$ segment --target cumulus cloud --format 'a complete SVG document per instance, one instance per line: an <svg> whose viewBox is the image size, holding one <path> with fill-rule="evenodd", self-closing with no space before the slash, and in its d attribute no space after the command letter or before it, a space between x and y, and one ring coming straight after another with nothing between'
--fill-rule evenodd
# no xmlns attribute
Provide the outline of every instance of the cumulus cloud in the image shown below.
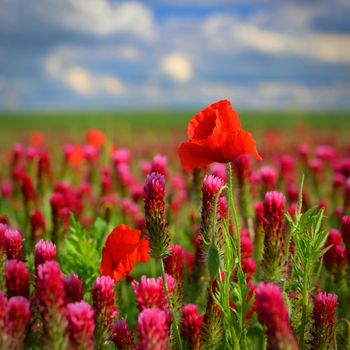
<svg viewBox="0 0 350 350"><path fill-rule="evenodd" d="M319 61L339 63L350 63L350 35L338 34L310 33L304 33L301 35L293 35L275 30L271 29L262 28L255 24L246 23L231 16L214 16L206 21L203 26L204 31L209 42L215 50L219 50L223 52L233 52L242 51L247 48L270 54L290 54L297 55L313 59Z"/></svg>
<svg viewBox="0 0 350 350"><path fill-rule="evenodd" d="M161 68L164 73L176 82L184 83L190 80L192 76L192 66L190 62L183 54L179 53L171 53L166 55L162 59L161 64Z"/></svg>
<svg viewBox="0 0 350 350"><path fill-rule="evenodd" d="M37 39L47 40L47 34L54 36L63 32L88 36L102 37L117 34L129 34L147 40L152 40L155 34L152 11L140 2L134 1L128 1L120 3L115 3L105 0L96 1L94 0L36 0L35 2L22 0L0 0L0 27L2 32L7 34L12 33L25 37L29 35L33 36ZM18 30L27 24L26 30Z"/></svg>
<svg viewBox="0 0 350 350"><path fill-rule="evenodd" d="M242 0L173 0L118 1L98 0L38 0L34 1L14 0L0 0L0 75L6 83L0 90L0 108L4 103L22 106L50 105L91 106L144 106L202 105L223 98L231 98L237 105L248 107L293 105L308 107L330 106L339 107L350 106L349 86L350 82L350 29L338 31L335 22L341 12L342 19L350 8L345 1L337 0L337 6L327 2L304 1L278 2L270 0L252 1L249 6ZM18 86L30 86L30 90Z"/></svg>

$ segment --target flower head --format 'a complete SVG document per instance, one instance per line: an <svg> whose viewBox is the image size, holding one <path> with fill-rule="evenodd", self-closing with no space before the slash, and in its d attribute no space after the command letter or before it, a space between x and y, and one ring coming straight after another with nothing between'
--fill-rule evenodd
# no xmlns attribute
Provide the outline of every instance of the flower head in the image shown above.
<svg viewBox="0 0 350 350"><path fill-rule="evenodd" d="M265 278L270 281L276 281L280 278L283 244L283 234L282 236L283 220L285 211L285 198L282 193L275 191L266 193L263 205L264 210L263 225L265 234L264 241L264 248L263 263L265 275Z"/></svg>
<svg viewBox="0 0 350 350"><path fill-rule="evenodd" d="M30 304L28 300L22 296L15 296L10 298L8 303L9 311L9 324L11 332L11 342L14 349L20 349L24 348L24 341L25 339L27 326L29 322L31 314L30 311Z"/></svg>
<svg viewBox="0 0 350 350"><path fill-rule="evenodd" d="M56 248L55 244L50 241L41 240L36 244L34 253L35 259L35 268L37 269L39 265L44 263L47 261L52 261L56 259Z"/></svg>
<svg viewBox="0 0 350 350"><path fill-rule="evenodd" d="M6 254L8 259L21 259L22 257L23 245L23 238L19 230L14 228L7 228L4 234L5 242L5 246Z"/></svg>
<svg viewBox="0 0 350 350"><path fill-rule="evenodd" d="M217 213L213 213L213 206L216 197L220 189L225 185L224 181L220 178L212 175L208 175L204 177L202 188L202 199L201 222L200 231L205 241L209 241L211 231L212 215L218 215ZM225 196L223 190L221 193L221 197Z"/></svg>
<svg viewBox="0 0 350 350"><path fill-rule="evenodd" d="M117 226L108 237L102 253L102 260L100 270L101 275L109 276L117 282L132 271L136 262L145 263L149 261L149 246L148 241L144 238L140 239L141 235L141 231L137 230L133 230L129 227L125 225Z"/></svg>
<svg viewBox="0 0 350 350"><path fill-rule="evenodd" d="M31 229L31 236L33 243L37 239L45 236L45 219L43 215L39 210L35 210L31 215L30 217Z"/></svg>
<svg viewBox="0 0 350 350"><path fill-rule="evenodd" d="M65 294L66 302L69 303L73 303L81 301L83 298L83 285L77 274L73 273L72 273L68 276L63 278Z"/></svg>
<svg viewBox="0 0 350 350"><path fill-rule="evenodd" d="M313 320L314 318L313 337L314 347L321 349L331 348L335 327L335 314L336 308L338 304L338 300L337 295L323 292L319 292L314 299Z"/></svg>
<svg viewBox="0 0 350 350"><path fill-rule="evenodd" d="M161 277L157 278L147 278L146 276L142 276L140 282L134 281L132 283L132 287L136 296L137 306L140 311L149 308L156 307L160 309L164 309L168 308L168 304L164 288L163 282ZM170 275L166 274L166 280L169 292L170 297L172 297L176 285L174 279Z"/></svg>
<svg viewBox="0 0 350 350"><path fill-rule="evenodd" d="M167 317L166 313L162 310L156 308L154 309L145 309L140 313L138 317L137 326L139 337L139 343L137 349L142 350L163 350L169 348L169 329Z"/></svg>
<svg viewBox="0 0 350 350"><path fill-rule="evenodd" d="M168 255L169 251L169 234L167 224L165 218L165 180L163 175L154 172L147 176L144 186L144 203L147 232L147 239L149 240L151 249L151 255L156 258L162 258Z"/></svg>
<svg viewBox="0 0 350 350"><path fill-rule="evenodd" d="M167 178L168 172L167 167L168 161L166 156L160 155L155 155L153 159L151 165L151 172L155 172L160 174Z"/></svg>
<svg viewBox="0 0 350 350"><path fill-rule="evenodd" d="M203 349L202 340L202 335L203 315L200 315L198 311L197 306L193 304L189 304L182 308L181 324L181 333L183 338L187 341L189 345L189 349Z"/></svg>
<svg viewBox="0 0 350 350"><path fill-rule="evenodd" d="M114 305L114 286L115 282L108 276L103 276L96 279L92 289L92 295L93 303L95 314L96 323L101 323L109 326L117 315L117 311Z"/></svg>
<svg viewBox="0 0 350 350"><path fill-rule="evenodd" d="M275 349L297 349L297 347L289 322L287 309L284 302L283 295L280 289L277 285L270 283L262 283L257 286L255 293L256 293L256 305L259 322L265 326L266 326L266 331L268 342L268 348Z"/></svg>
<svg viewBox="0 0 350 350"><path fill-rule="evenodd" d="M178 245L176 245L171 247L170 251L170 255L165 258L164 261L165 269L166 273L172 276L176 282L177 288L181 289L182 284L183 264L184 254L184 250Z"/></svg>
<svg viewBox="0 0 350 350"><path fill-rule="evenodd" d="M28 270L26 266L22 261L16 260L8 260L6 264L5 271L5 275L7 291L8 297L18 296L22 296L28 298L29 296L29 291L30 275Z"/></svg>
<svg viewBox="0 0 350 350"><path fill-rule="evenodd" d="M105 141L105 136L100 130L96 129L91 129L87 132L86 137L86 142L90 145L98 149L102 147Z"/></svg>
<svg viewBox="0 0 350 350"><path fill-rule="evenodd" d="M130 331L128 325L126 321L122 319L114 323L111 327L111 334L112 332L111 338L114 343L115 344L117 349L124 350L130 350L134 349L134 335L132 331Z"/></svg>
<svg viewBox="0 0 350 350"><path fill-rule="evenodd" d="M64 301L65 294L64 293L63 277L60 268L59 264L55 261L47 261L42 264L38 265L37 271L36 290L37 295L40 307L40 311L44 318L46 322L50 321L46 318L50 318L53 311L56 312L63 313Z"/></svg>
<svg viewBox="0 0 350 350"><path fill-rule="evenodd" d="M93 339L95 327L94 316L94 312L88 303L84 301L79 302L71 303L67 305L66 310L67 319L68 323L68 330L70 343L73 349L79 349L94 350L94 341Z"/></svg>
<svg viewBox="0 0 350 350"><path fill-rule="evenodd" d="M179 157L183 168L188 171L197 168L203 168L214 162L225 163L232 161L241 154L251 154L257 159L261 159L256 149L254 140L251 134L241 129L241 124L237 113L232 109L231 104L228 100L222 100L211 105L198 114L189 122L187 131L188 141L181 144L178 150Z"/></svg>

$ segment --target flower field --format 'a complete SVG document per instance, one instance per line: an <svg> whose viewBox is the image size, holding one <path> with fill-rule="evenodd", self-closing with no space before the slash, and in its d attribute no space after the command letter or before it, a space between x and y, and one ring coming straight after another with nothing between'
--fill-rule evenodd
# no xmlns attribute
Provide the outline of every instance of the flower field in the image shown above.
<svg viewBox="0 0 350 350"><path fill-rule="evenodd" d="M316 116L261 115L256 118L249 114L240 118L227 99L192 113L172 112L168 115L115 117L111 116L55 116L39 119L33 126L33 118L28 116L4 117L0 136L0 349L196 349L350 349L350 145L348 116Z"/></svg>

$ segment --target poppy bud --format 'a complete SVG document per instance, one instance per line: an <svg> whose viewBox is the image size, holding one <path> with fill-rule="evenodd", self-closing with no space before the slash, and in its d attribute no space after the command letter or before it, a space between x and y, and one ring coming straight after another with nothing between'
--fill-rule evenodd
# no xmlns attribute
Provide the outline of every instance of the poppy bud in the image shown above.
<svg viewBox="0 0 350 350"><path fill-rule="evenodd" d="M68 303L73 303L81 301L83 298L83 285L77 274L73 273L68 276L63 278L64 286L66 301Z"/></svg>
<svg viewBox="0 0 350 350"><path fill-rule="evenodd" d="M169 254L169 241L170 239L167 224L165 220L165 180L163 175L156 173L151 173L146 179L144 187L144 203L147 232L147 239L149 240L151 249L151 254L154 258L161 259Z"/></svg>
<svg viewBox="0 0 350 350"><path fill-rule="evenodd" d="M313 338L312 347L315 349L328 349L332 348L332 344L334 335L335 327L335 312L338 304L338 300L337 295L323 292L319 292L314 299L314 307L312 317L313 315L314 324L312 332Z"/></svg>
<svg viewBox="0 0 350 350"><path fill-rule="evenodd" d="M5 275L7 291L8 298L15 296L22 296L28 298L29 296L29 291L30 275L28 270L26 266L22 261L16 260L8 260L6 264L5 271Z"/></svg>
<svg viewBox="0 0 350 350"><path fill-rule="evenodd" d="M111 338L115 345L117 349L124 350L131 350L135 348L134 339L134 335L132 331L130 331L128 325L125 320L118 320L118 321L114 323L111 327L111 334L112 332Z"/></svg>
<svg viewBox="0 0 350 350"><path fill-rule="evenodd" d="M153 309L145 309L139 314L137 323L137 327L139 336L138 350L160 350L169 348L169 329L167 317L166 313L162 310L155 308Z"/></svg>
<svg viewBox="0 0 350 350"><path fill-rule="evenodd" d="M41 240L36 244L34 253L35 267L36 271L38 268L38 266L46 262L47 261L52 261L56 259L56 246L50 241Z"/></svg>
<svg viewBox="0 0 350 350"><path fill-rule="evenodd" d="M257 287L255 292L256 294L256 310L259 322L266 327L266 332L268 344L268 348L273 349L278 349L282 350L287 349L298 349L296 342L292 333L288 317L288 312L284 302L283 294L277 285L270 283L260 283Z"/></svg>
<svg viewBox="0 0 350 350"><path fill-rule="evenodd" d="M181 331L182 337L187 341L190 350L198 350L203 349L202 334L203 316L198 313L197 305L190 304L185 306L182 308L181 327Z"/></svg>
<svg viewBox="0 0 350 350"><path fill-rule="evenodd" d="M72 349L79 349L94 350L94 333L95 327L94 316L94 312L91 307L88 303L84 301L73 303L67 304L66 310L68 326L69 339L70 343Z"/></svg>
<svg viewBox="0 0 350 350"><path fill-rule="evenodd" d="M282 193L275 191L266 193L265 198L263 203L264 211L263 225L265 234L264 241L263 268L265 275L265 279L269 281L278 281L280 277L282 268L281 268L283 252L283 244L282 228L285 209L285 198Z"/></svg>
<svg viewBox="0 0 350 350"><path fill-rule="evenodd" d="M5 239L5 246L6 254L8 259L16 259L20 260L22 259L23 249L23 238L19 230L14 228L7 228L4 235Z"/></svg>

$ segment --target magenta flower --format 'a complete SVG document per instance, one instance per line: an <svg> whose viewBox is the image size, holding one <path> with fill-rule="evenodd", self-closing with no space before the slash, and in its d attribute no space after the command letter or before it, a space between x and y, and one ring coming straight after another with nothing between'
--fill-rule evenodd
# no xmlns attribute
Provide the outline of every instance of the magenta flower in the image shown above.
<svg viewBox="0 0 350 350"><path fill-rule="evenodd" d="M73 273L68 276L64 276L63 281L64 285L66 304L71 303L80 302L83 298L83 285L77 274Z"/></svg>
<svg viewBox="0 0 350 350"><path fill-rule="evenodd" d="M177 289L180 291L182 287L183 264L184 254L184 250L178 245L176 245L171 247L170 251L170 255L165 258L164 261L165 269L166 273L173 277L176 283Z"/></svg>
<svg viewBox="0 0 350 350"><path fill-rule="evenodd" d="M36 290L40 306L40 310L44 318L47 317L51 310L55 309L62 312L64 304L64 293L63 276L61 272L60 267L58 263L54 261L47 261L42 264L38 265L37 271Z"/></svg>
<svg viewBox="0 0 350 350"><path fill-rule="evenodd" d="M93 339L95 327L94 316L94 312L91 307L88 303L84 301L79 302L67 304L66 311L68 326L69 339L72 349L79 349L94 350L94 339Z"/></svg>
<svg viewBox="0 0 350 350"><path fill-rule="evenodd" d="M113 279L108 276L102 276L97 278L94 284L92 291L93 306L94 308L96 324L100 324L106 327L111 325L113 321L117 315L117 311L114 302L115 295L114 294L114 283Z"/></svg>
<svg viewBox="0 0 350 350"><path fill-rule="evenodd" d="M282 233L283 221L285 210L285 198L282 193L275 191L266 193L265 198L263 203L264 211L263 225L265 234L264 241L263 267L265 274L265 279L269 281L278 281L281 274L281 270L283 250L283 237Z"/></svg>
<svg viewBox="0 0 350 350"><path fill-rule="evenodd" d="M31 229L31 239L33 243L39 238L41 238L45 236L45 230L46 226L45 223L45 219L43 215L39 210L35 210L31 215L30 217Z"/></svg>
<svg viewBox="0 0 350 350"><path fill-rule="evenodd" d="M168 174L167 165L168 165L168 161L166 156L160 155L155 155L152 161L151 166L151 172L154 172L160 174L164 176L164 178L167 178Z"/></svg>
<svg viewBox="0 0 350 350"><path fill-rule="evenodd" d="M246 154L242 154L235 159L233 163L234 169L237 177L238 183L240 188L242 188L248 180L250 171L250 157Z"/></svg>
<svg viewBox="0 0 350 350"><path fill-rule="evenodd" d="M198 314L198 310L196 305L191 304L185 306L182 308L181 327L181 331L182 337L187 341L190 350L198 350L203 349L202 335L203 315Z"/></svg>
<svg viewBox="0 0 350 350"><path fill-rule="evenodd" d="M111 327L111 338L115 345L117 349L122 350L130 350L134 349L135 346L134 341L134 335L132 331L130 331L127 322L124 320L118 320L118 321L114 323Z"/></svg>
<svg viewBox="0 0 350 350"><path fill-rule="evenodd" d="M138 319L137 326L139 337L139 341L137 349L142 350L164 350L169 348L169 329L167 317L166 313L162 310L154 308L155 309L145 309L139 314Z"/></svg>
<svg viewBox="0 0 350 350"><path fill-rule="evenodd" d="M38 267L38 266L46 262L47 261L54 261L56 258L56 248L55 244L50 241L41 240L36 244L34 253L35 267L37 271Z"/></svg>
<svg viewBox="0 0 350 350"><path fill-rule="evenodd" d="M15 296L10 298L8 303L9 311L9 325L11 337L11 341L12 349L24 349L24 343L27 331L27 326L29 322L31 314L30 311L30 305L29 301L25 298L21 296Z"/></svg>
<svg viewBox="0 0 350 350"><path fill-rule="evenodd" d="M9 308L8 301L7 299L1 290L0 291L0 348L3 349L7 349L9 346L8 331L9 333L9 313L8 315Z"/></svg>
<svg viewBox="0 0 350 350"><path fill-rule="evenodd" d="M15 296L22 296L27 298L29 297L29 293L30 275L28 270L26 266L22 261L16 260L9 260L6 264L5 271L5 275L7 291L8 298Z"/></svg>
<svg viewBox="0 0 350 350"><path fill-rule="evenodd" d="M14 228L7 228L4 235L5 241L5 246L6 254L8 259L16 259L20 260L22 259L23 247L23 238L19 230Z"/></svg>
<svg viewBox="0 0 350 350"><path fill-rule="evenodd" d="M280 289L277 285L270 283L260 283L257 287L255 292L256 296L256 310L259 322L266 327L266 332L268 344L268 348L273 349L278 349L282 350L287 349L297 349L297 345L290 326L287 309L284 302L283 295Z"/></svg>
<svg viewBox="0 0 350 350"><path fill-rule="evenodd" d="M332 347L332 344L335 327L335 314L336 308L338 304L338 297L334 294L330 294L323 292L319 292L314 299L313 319L314 321L313 332L313 348L318 349L328 349Z"/></svg>
<svg viewBox="0 0 350 350"><path fill-rule="evenodd" d="M217 213L213 213L213 207L216 196L221 188L225 185L224 181L220 178L212 175L208 175L204 177L202 188L202 199L201 220L200 233L205 241L208 242L210 238L211 233L212 219L212 215L217 215ZM222 191L221 195L224 196L224 191Z"/></svg>
<svg viewBox="0 0 350 350"><path fill-rule="evenodd" d="M331 229L327 238L326 247L330 246L331 247L324 255L324 261L326 266L331 269L338 271L346 267L347 260L346 251L343 240L342 236L339 230L335 229Z"/></svg>
<svg viewBox="0 0 350 350"><path fill-rule="evenodd" d="M275 189L277 181L277 174L276 170L272 167L268 166L264 166L260 168L259 173L259 178L261 183L263 187L263 191L270 191Z"/></svg>
<svg viewBox="0 0 350 350"><path fill-rule="evenodd" d="M146 278L146 276L142 276L140 282L133 281L131 285L133 289L136 296L137 306L140 311L144 310L144 309L156 307L160 309L164 309L168 308L168 304L164 288L163 282L161 276L157 279L153 278ZM165 275L169 292L170 297L172 297L176 285L174 279L169 275L167 274Z"/></svg>
<svg viewBox="0 0 350 350"><path fill-rule="evenodd" d="M163 175L154 172L147 176L144 186L144 203L147 232L147 239L149 240L151 249L151 256L158 259L162 258L168 255L169 251L169 234L165 216L165 180Z"/></svg>

